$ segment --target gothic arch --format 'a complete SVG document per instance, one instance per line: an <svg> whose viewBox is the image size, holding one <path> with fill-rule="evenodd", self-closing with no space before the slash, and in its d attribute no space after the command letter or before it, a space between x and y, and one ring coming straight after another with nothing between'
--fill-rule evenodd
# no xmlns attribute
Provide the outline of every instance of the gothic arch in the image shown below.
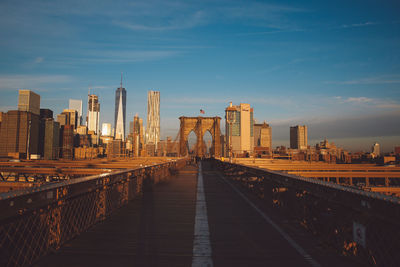
<svg viewBox="0 0 400 267"><path fill-rule="evenodd" d="M221 134L220 129L220 117L185 117L183 116L179 118L180 120L180 156L186 156L188 152L186 148L187 147L188 137L189 133L193 130L197 137L196 149L197 155L201 157L205 155L203 144L203 137L206 131L210 131L212 138L212 145L211 149L210 154L215 157L220 157L221 150L220 137Z"/></svg>

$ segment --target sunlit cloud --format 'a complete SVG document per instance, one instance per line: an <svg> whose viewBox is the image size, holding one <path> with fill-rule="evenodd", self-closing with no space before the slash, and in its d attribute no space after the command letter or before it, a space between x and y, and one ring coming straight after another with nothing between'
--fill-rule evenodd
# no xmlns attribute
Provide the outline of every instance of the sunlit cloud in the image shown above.
<svg viewBox="0 0 400 267"><path fill-rule="evenodd" d="M392 99L372 98L367 97L363 96L355 97L348 97L336 96L332 98L334 99L341 104L349 104L366 105L366 108L370 109L372 108L383 109L392 110L396 110L400 109L400 103L397 101Z"/></svg>
<svg viewBox="0 0 400 267"><path fill-rule="evenodd" d="M348 97L348 98L344 100L344 102L353 103L368 103L373 101L373 99L365 97Z"/></svg>

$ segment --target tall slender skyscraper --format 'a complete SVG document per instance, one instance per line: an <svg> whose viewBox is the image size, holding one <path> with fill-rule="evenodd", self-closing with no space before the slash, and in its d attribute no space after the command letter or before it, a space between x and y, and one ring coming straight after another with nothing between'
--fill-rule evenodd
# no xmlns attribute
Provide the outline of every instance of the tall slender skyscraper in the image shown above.
<svg viewBox="0 0 400 267"><path fill-rule="evenodd" d="M87 122L88 130L90 131L94 131L98 136L99 132L99 126L100 128L99 122L100 104L98 98L98 96L93 94L91 96L89 93L88 100L88 117Z"/></svg>
<svg viewBox="0 0 400 267"><path fill-rule="evenodd" d="M124 140L125 138L125 132L126 124L125 126L126 116L126 92L125 88L122 87L122 73L121 75L121 83L120 87L116 89L115 100L115 126L114 124L115 130L115 139L119 139Z"/></svg>
<svg viewBox="0 0 400 267"><path fill-rule="evenodd" d="M148 95L147 116L146 139L146 143L152 143L154 144L156 149L157 149L157 145L160 140L160 92L158 91L148 91Z"/></svg>

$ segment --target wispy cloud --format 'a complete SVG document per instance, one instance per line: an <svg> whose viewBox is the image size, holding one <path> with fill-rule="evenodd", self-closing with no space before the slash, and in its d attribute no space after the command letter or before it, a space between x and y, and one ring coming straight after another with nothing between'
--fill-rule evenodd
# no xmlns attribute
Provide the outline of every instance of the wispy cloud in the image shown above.
<svg viewBox="0 0 400 267"><path fill-rule="evenodd" d="M295 58L287 62L281 62L281 64L273 66L272 66L269 68L263 69L256 72L257 74L261 74L273 72L286 68L291 66L305 62L315 60L312 58Z"/></svg>
<svg viewBox="0 0 400 267"><path fill-rule="evenodd" d="M309 9L301 8L295 6L274 4L258 2L251 2L247 1L240 4L233 5L217 9L219 11L217 14L220 19L229 22L240 23L246 25L252 25L272 29L271 31L264 31L260 33L255 32L254 34L270 34L282 32L301 31L300 27L290 18L290 14L298 13L311 12Z"/></svg>
<svg viewBox="0 0 400 267"><path fill-rule="evenodd" d="M348 98L344 100L344 102L353 103L368 103L373 101L373 99L365 97L348 97Z"/></svg>
<svg viewBox="0 0 400 267"><path fill-rule="evenodd" d="M131 30L138 31L169 31L174 30L189 29L201 25L205 23L205 15L204 11L199 10L190 15L181 16L171 19L161 21L157 20L152 20L147 24L138 23L126 21L116 20L112 21L114 25L126 28Z"/></svg>
<svg viewBox="0 0 400 267"><path fill-rule="evenodd" d="M265 20L270 20L271 17L276 17L284 15L282 14L295 13L310 12L310 10L293 6L287 5L282 5L266 3L258 2L246 2L246 3L228 6L221 9L227 14L225 16L236 18L253 18Z"/></svg>
<svg viewBox="0 0 400 267"><path fill-rule="evenodd" d="M348 97L336 96L332 98L342 104L348 104L365 105L371 108L391 110L400 110L400 103L392 99L372 98L363 96L355 97Z"/></svg>
<svg viewBox="0 0 400 267"><path fill-rule="evenodd" d="M372 77L358 79L343 81L327 81L323 83L330 84L351 85L366 84L366 85L371 84L396 84L400 83L400 75L384 75L380 76Z"/></svg>
<svg viewBox="0 0 400 267"><path fill-rule="evenodd" d="M93 85L95 86L90 86L90 89L100 90L107 89L107 90L110 89L114 89L115 86L108 85L110 86L104 85Z"/></svg>
<svg viewBox="0 0 400 267"><path fill-rule="evenodd" d="M29 69L35 68L42 64L43 62L44 64L44 57L38 57L34 58L30 58L30 60L21 64L21 66L23 66Z"/></svg>
<svg viewBox="0 0 400 267"><path fill-rule="evenodd" d="M239 1L235 2L230 2L228 6L217 3L210 4L206 6L200 3L191 3L189 4L185 1L180 1L168 2L162 1L152 5L142 4L135 4L131 6L136 9L128 16L116 16L112 21L113 25L136 31L144 32L167 31L188 29L204 25L209 25L215 23L232 23L246 25L254 25L276 30L253 34L269 34L281 32L302 31L288 17L291 13L308 12L310 10L287 5L278 5L249 1L243 2Z"/></svg>
<svg viewBox="0 0 400 267"><path fill-rule="evenodd" d="M57 84L70 82L74 80L71 76L63 75L2 75L0 78L0 91L10 90L12 91L17 89L32 88L37 88L49 84Z"/></svg>
<svg viewBox="0 0 400 267"><path fill-rule="evenodd" d="M193 96L194 97L169 98L165 98L164 101L165 103L184 104L197 104L201 105L212 104L217 104L228 103L227 100L222 97L208 98L197 97Z"/></svg>
<svg viewBox="0 0 400 267"><path fill-rule="evenodd" d="M229 102L231 102L235 105L241 103L262 104L274 106L283 106L287 107L292 105L297 101L294 99L290 99L286 97L263 97L261 96L257 98L252 97L248 97L242 96L244 97L232 96L216 96L208 98L202 97L195 97L197 96L174 98L164 98L163 102L168 103L191 105L189 104L209 105L218 104L220 107L221 103L224 107L229 105Z"/></svg>
<svg viewBox="0 0 400 267"><path fill-rule="evenodd" d="M352 24L345 24L341 25L340 29L341 28L350 28L363 27L375 25L381 24L377 22L371 22L367 21L369 22L356 23Z"/></svg>
<svg viewBox="0 0 400 267"><path fill-rule="evenodd" d="M178 55L183 53L182 51L172 50L131 50L125 51L117 50L97 50L95 51L88 51L84 52L81 56L68 57L56 59L55 61L59 61L65 64L77 64L100 63L122 63L139 62L160 60Z"/></svg>
<svg viewBox="0 0 400 267"><path fill-rule="evenodd" d="M307 31L304 29L302 29L298 28L300 29L296 29L278 30L264 31L256 32L242 33L236 34L239 36L248 36L265 35L274 34L285 33L302 32Z"/></svg>

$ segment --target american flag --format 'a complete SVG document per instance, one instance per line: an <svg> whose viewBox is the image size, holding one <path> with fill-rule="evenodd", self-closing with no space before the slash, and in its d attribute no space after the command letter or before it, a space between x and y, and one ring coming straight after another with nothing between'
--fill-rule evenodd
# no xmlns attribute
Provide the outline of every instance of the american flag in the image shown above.
<svg viewBox="0 0 400 267"><path fill-rule="evenodd" d="M200 113L203 114L205 114L205 111L202 109L200 109Z"/></svg>

